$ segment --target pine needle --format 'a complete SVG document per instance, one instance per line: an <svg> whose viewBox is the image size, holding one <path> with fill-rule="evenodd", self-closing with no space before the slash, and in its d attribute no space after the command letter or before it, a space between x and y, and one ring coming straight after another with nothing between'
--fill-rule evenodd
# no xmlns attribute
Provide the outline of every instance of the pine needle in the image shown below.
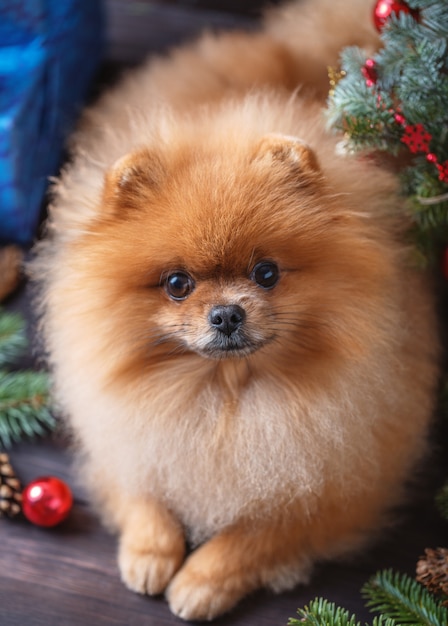
<svg viewBox="0 0 448 626"><path fill-rule="evenodd" d="M427 626L446 626L448 622L448 610L435 600L433 596L421 585L408 576L387 569L376 574L362 589L363 596L367 600L366 604L370 609L381 613L396 621L398 625Z"/></svg>
<svg viewBox="0 0 448 626"><path fill-rule="evenodd" d="M32 437L45 434L46 430L54 428L55 420L49 409L49 387L48 378L46 373L29 371L11 373L0 370L0 446L7 448L15 441L19 441L25 437Z"/></svg>
<svg viewBox="0 0 448 626"><path fill-rule="evenodd" d="M12 363L24 352L27 343L25 333L25 324L23 318L17 314L7 313L0 308L0 368Z"/></svg>
<svg viewBox="0 0 448 626"><path fill-rule="evenodd" d="M44 434L55 427L55 420L50 411L49 402L49 381L46 373L33 371L6 371L6 367L18 359L25 350L27 345L25 330L25 321L21 315L9 313L0 308L0 447L9 448L14 441L19 441L25 437L32 437Z"/></svg>
<svg viewBox="0 0 448 626"><path fill-rule="evenodd" d="M316 598L310 605L298 610L299 619L289 618L288 626L353 626L361 626L361 624L354 615L350 615L348 611L322 598Z"/></svg>
<svg viewBox="0 0 448 626"><path fill-rule="evenodd" d="M322 598L316 598L310 605L298 610L299 619L295 618L290 618L287 626L361 626L361 622L358 621L355 615L351 614L347 610L332 603ZM382 615L374 618L372 626L400 626L395 621Z"/></svg>
<svg viewBox="0 0 448 626"><path fill-rule="evenodd" d="M344 133L344 143L353 151L384 151L393 157L407 152L402 138L405 129L420 124L429 138L427 144L409 144L409 164L401 177L403 193L408 199L416 227L413 231L416 244L429 263L436 265L440 258L441 251L445 249L448 235L448 201L446 197L448 179L445 172L448 162L448 116L446 103L448 99L448 12L444 0L408 0L409 6L419 11L419 19L403 11L391 15L381 30L382 48L368 60L374 64L373 78L366 81L366 53L357 47L347 47L341 53L341 68L343 76L330 92L327 115L330 126ZM440 202L429 205L418 200L439 198Z"/></svg>

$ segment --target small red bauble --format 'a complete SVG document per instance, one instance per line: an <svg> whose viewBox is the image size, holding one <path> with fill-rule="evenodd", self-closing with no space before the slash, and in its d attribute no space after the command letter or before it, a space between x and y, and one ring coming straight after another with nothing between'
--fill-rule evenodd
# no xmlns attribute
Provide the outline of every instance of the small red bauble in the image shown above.
<svg viewBox="0 0 448 626"><path fill-rule="evenodd" d="M29 521L37 525L47 527L55 526L66 518L72 508L73 498L70 488L61 480L51 476L38 478L29 484L24 490L22 496L22 509L25 516Z"/></svg>
<svg viewBox="0 0 448 626"><path fill-rule="evenodd" d="M403 0L377 0L374 7L373 14L373 18L374 24L378 32L381 32L384 25L392 14L399 14L400 12L413 14L412 15L417 18L418 13L410 8Z"/></svg>

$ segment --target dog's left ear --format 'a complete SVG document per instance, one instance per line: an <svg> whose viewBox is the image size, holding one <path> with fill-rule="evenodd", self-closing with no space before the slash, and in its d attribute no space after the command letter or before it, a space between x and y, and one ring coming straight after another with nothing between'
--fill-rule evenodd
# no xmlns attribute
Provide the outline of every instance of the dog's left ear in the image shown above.
<svg viewBox="0 0 448 626"><path fill-rule="evenodd" d="M293 176L297 182L310 183L322 174L321 172L317 158L314 152L308 145L298 138L290 136L278 134L270 134L263 137L256 146L254 151L253 160L262 162L273 167L281 167L288 176Z"/></svg>
<svg viewBox="0 0 448 626"><path fill-rule="evenodd" d="M160 183L164 175L164 168L158 155L148 149L144 148L126 155L117 160L113 166L109 169L105 176L103 194L103 205L112 209L115 213L122 212L134 206L138 200L152 192Z"/></svg>

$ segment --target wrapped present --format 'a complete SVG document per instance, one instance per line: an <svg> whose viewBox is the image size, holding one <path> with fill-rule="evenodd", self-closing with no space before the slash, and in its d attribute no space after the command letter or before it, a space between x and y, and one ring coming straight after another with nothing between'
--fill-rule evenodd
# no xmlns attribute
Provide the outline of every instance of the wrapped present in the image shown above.
<svg viewBox="0 0 448 626"><path fill-rule="evenodd" d="M29 243L34 237L50 176L56 173L60 164L67 135L72 129L89 89L90 84L100 59L103 45L102 12L99 0L3 0L0 4L0 242Z"/></svg>

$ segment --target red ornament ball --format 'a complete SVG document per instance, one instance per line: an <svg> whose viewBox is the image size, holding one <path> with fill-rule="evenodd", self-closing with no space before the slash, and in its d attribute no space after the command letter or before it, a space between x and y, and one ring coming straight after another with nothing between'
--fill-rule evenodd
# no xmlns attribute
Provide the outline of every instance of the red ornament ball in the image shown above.
<svg viewBox="0 0 448 626"><path fill-rule="evenodd" d="M70 488L61 480L55 477L48 476L38 478L30 483L24 490L22 496L22 509L25 516L32 523L40 526L49 527L57 525L67 517L72 507L73 499Z"/></svg>
<svg viewBox="0 0 448 626"><path fill-rule="evenodd" d="M411 14L415 17L417 17L418 13L410 8L403 0L377 0L373 12L373 18L374 24L378 32L381 32L384 25L392 14L406 13Z"/></svg>

